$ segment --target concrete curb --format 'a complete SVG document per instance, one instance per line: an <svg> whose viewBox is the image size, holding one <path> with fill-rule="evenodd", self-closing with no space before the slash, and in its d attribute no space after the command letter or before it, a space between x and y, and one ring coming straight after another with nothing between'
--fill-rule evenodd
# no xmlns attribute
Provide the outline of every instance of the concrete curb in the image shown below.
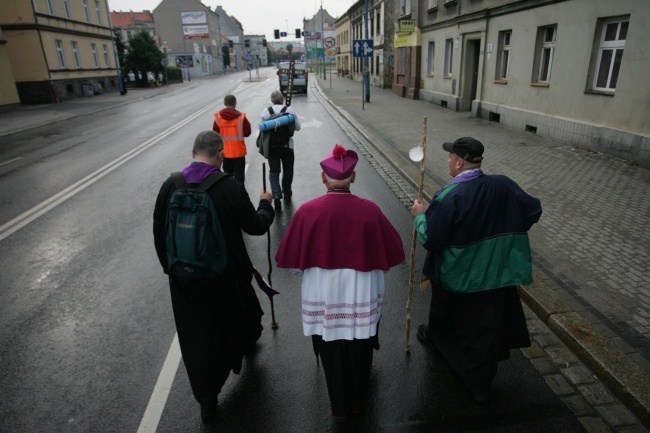
<svg viewBox="0 0 650 433"><path fill-rule="evenodd" d="M635 363L619 348L608 339L595 329L552 290L536 277L531 286L520 286L520 292L522 299L531 309L558 337L568 347L576 354L581 361L596 373L602 382L606 384L610 390L646 427L650 428L650 379L640 367Z"/></svg>

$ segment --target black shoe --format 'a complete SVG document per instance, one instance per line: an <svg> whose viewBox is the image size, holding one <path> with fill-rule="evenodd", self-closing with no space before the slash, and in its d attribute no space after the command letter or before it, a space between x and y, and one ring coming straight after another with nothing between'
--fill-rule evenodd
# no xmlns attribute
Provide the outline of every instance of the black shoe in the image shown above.
<svg viewBox="0 0 650 433"><path fill-rule="evenodd" d="M292 194L293 193L287 193L289 194L284 194L284 200L287 201L291 200Z"/></svg>
<svg viewBox="0 0 650 433"><path fill-rule="evenodd" d="M423 324L418 327L417 339L429 349L435 352L438 352L438 350L435 346L432 341L428 329L428 325Z"/></svg>
<svg viewBox="0 0 650 433"><path fill-rule="evenodd" d="M273 196L274 204L276 207L281 207L282 203L281 202L282 196Z"/></svg>
<svg viewBox="0 0 650 433"><path fill-rule="evenodd" d="M211 423L215 421L217 417L217 412L218 406L216 402L212 405L201 405L201 416L202 422L207 424Z"/></svg>

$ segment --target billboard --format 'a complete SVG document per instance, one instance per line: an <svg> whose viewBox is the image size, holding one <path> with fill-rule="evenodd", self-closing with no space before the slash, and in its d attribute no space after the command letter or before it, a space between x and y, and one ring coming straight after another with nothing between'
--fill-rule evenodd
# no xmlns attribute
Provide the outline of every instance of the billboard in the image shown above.
<svg viewBox="0 0 650 433"><path fill-rule="evenodd" d="M194 66L193 57L192 55L184 56L180 56L180 55L175 57L175 63L176 67L181 68L189 67L191 68ZM187 63L186 65L186 61L187 59Z"/></svg>
<svg viewBox="0 0 650 433"><path fill-rule="evenodd" d="M205 11L181 11L181 21L183 25L206 24L207 22L207 15Z"/></svg>
<svg viewBox="0 0 650 433"><path fill-rule="evenodd" d="M183 34L185 39L207 39L209 36L209 30L208 25L183 25Z"/></svg>

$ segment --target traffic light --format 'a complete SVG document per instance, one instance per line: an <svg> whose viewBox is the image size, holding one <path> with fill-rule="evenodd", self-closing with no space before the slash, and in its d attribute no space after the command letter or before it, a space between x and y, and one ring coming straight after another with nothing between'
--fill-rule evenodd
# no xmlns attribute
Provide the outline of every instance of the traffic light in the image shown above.
<svg viewBox="0 0 650 433"><path fill-rule="evenodd" d="M301 37L301 29L295 29L295 37L298 39L302 38Z"/></svg>
<svg viewBox="0 0 650 433"><path fill-rule="evenodd" d="M234 44L233 40L228 40L228 46L231 48L235 47L234 46Z"/></svg>
<svg viewBox="0 0 650 433"><path fill-rule="evenodd" d="M262 42L263 47L267 47L267 40L265 39L263 39Z"/></svg>
<svg viewBox="0 0 650 433"><path fill-rule="evenodd" d="M274 32L274 38L276 39L280 39L280 31L277 29L275 29Z"/></svg>
<svg viewBox="0 0 650 433"><path fill-rule="evenodd" d="M245 46L246 48L250 47L250 41L249 39L245 39Z"/></svg>

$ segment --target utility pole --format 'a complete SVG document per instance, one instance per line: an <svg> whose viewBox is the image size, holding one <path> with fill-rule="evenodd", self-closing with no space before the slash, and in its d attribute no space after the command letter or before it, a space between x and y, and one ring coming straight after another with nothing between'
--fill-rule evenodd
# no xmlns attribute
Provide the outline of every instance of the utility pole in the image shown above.
<svg viewBox="0 0 650 433"><path fill-rule="evenodd" d="M321 1L321 38L323 50L323 77L326 81L327 77L326 75L325 60L325 46L324 42L325 38L324 31L324 15L323 11L322 0Z"/></svg>
<svg viewBox="0 0 650 433"><path fill-rule="evenodd" d="M187 56L187 52L186 45L183 28L183 22L181 6L181 0L178 0L179 17L180 21L181 35L183 43L183 51L188 81L191 81L189 66Z"/></svg>
<svg viewBox="0 0 650 433"><path fill-rule="evenodd" d="M116 70L117 74L118 86L121 95L125 95L127 92L126 87L122 79L121 70L121 66L119 62L119 58L116 47L115 42L115 33L112 24L110 12L107 0L105 3L111 37L111 43L113 51L116 64Z"/></svg>
<svg viewBox="0 0 650 433"><path fill-rule="evenodd" d="M370 97L369 74L369 68L368 57L365 57L365 67L364 74L365 88L365 92L366 102L370 102ZM368 40L369 36L369 32L368 25L369 21L368 4L368 0L365 0L365 39Z"/></svg>

